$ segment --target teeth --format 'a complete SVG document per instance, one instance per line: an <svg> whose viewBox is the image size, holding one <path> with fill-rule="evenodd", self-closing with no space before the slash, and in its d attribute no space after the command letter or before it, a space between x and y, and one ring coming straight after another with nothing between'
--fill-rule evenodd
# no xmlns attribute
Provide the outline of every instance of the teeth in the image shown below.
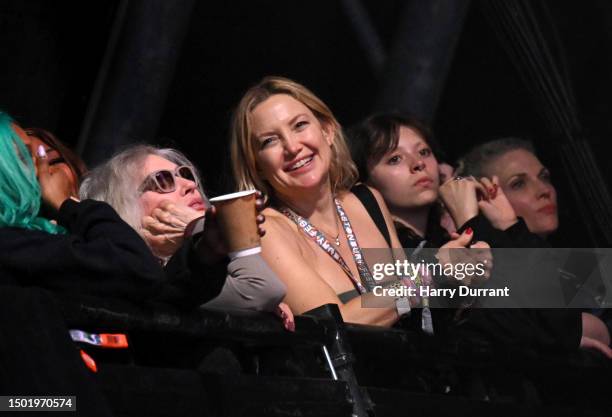
<svg viewBox="0 0 612 417"><path fill-rule="evenodd" d="M290 170L294 170L299 168L303 166L312 160L312 157L308 157L297 162L290 167Z"/></svg>

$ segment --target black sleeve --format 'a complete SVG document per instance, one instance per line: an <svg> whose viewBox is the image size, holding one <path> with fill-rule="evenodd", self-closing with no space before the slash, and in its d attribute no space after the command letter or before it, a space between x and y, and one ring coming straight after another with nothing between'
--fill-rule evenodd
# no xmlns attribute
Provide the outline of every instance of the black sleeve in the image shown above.
<svg viewBox="0 0 612 417"><path fill-rule="evenodd" d="M486 217L480 213L469 220L457 230L457 233L463 233L469 226L474 231L472 242L479 241L483 241L487 243L492 247L513 247L512 242L509 237L505 232L494 228Z"/></svg>
<svg viewBox="0 0 612 417"><path fill-rule="evenodd" d="M494 248L545 248L550 246L545 240L530 232L523 219L519 217L517 222L506 230L499 230L493 227L487 218L481 214L478 215L469 220L456 231L461 234L470 226L474 232L474 236L473 241L484 241Z"/></svg>
<svg viewBox="0 0 612 417"><path fill-rule="evenodd" d="M195 235L187 240L168 262L165 268L167 279L156 301L174 305L180 308L189 309L194 308L216 297L220 292L228 273L227 268L228 260L225 259L213 265L204 264L198 257L195 248L195 243L200 235Z"/></svg>
<svg viewBox="0 0 612 417"><path fill-rule="evenodd" d="M534 233L530 232L523 219L519 217L517 223L504 231L504 232L516 247L537 248L549 248L550 244L544 239Z"/></svg>
<svg viewBox="0 0 612 417"><path fill-rule="evenodd" d="M133 301L143 301L153 296L159 284L165 279L164 272L142 239L130 226L123 222L114 210L105 203L89 200L78 203L68 199L61 207L58 213L58 222L70 232L65 235L55 235L40 231L35 231L18 228L3 228L0 233L0 276L9 276L16 280L19 285L28 286L37 286L53 290L79 294L127 299Z"/></svg>

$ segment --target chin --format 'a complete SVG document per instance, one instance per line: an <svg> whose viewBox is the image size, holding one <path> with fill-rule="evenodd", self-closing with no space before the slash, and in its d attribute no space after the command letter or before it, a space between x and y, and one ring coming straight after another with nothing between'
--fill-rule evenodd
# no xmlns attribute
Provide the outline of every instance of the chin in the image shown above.
<svg viewBox="0 0 612 417"><path fill-rule="evenodd" d="M540 224L535 227L534 226L534 230L531 230L531 228L529 228L531 232L538 235L542 237L546 237L552 234L557 231L558 227L558 222L549 222L551 223L544 224Z"/></svg>
<svg viewBox="0 0 612 417"><path fill-rule="evenodd" d="M423 207L431 205L435 203L438 198L438 193L432 190L427 190L429 191L424 191L415 196L415 198L410 202L412 206L419 207Z"/></svg>

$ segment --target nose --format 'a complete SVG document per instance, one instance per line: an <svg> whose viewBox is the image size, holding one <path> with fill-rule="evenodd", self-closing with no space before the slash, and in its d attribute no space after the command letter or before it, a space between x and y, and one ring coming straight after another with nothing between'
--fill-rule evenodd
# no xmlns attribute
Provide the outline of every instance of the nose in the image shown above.
<svg viewBox="0 0 612 417"><path fill-rule="evenodd" d="M298 138L293 135L289 134L285 136L284 145L284 149L285 153L289 156L294 156L299 154L302 148L302 145Z"/></svg>
<svg viewBox="0 0 612 417"><path fill-rule="evenodd" d="M409 161L411 173L415 173L423 171L425 169L426 165L424 160L420 158L410 158Z"/></svg>
<svg viewBox="0 0 612 417"><path fill-rule="evenodd" d="M196 183L190 180L180 177L175 177L176 184L177 188L179 191L181 196L187 195L194 192L197 188Z"/></svg>
<svg viewBox="0 0 612 417"><path fill-rule="evenodd" d="M538 181L536 187L536 196L538 199L547 198L551 198L553 191L553 186L550 184L542 181Z"/></svg>

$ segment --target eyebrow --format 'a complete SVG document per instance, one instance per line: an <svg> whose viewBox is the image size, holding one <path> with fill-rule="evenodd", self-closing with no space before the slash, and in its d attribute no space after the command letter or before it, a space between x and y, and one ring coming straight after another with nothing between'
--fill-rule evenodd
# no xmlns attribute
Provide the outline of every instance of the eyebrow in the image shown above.
<svg viewBox="0 0 612 417"><path fill-rule="evenodd" d="M516 178L523 178L527 176L527 174L523 172L519 173L518 173L511 175L508 180L509 181L511 181Z"/></svg>
<svg viewBox="0 0 612 417"><path fill-rule="evenodd" d="M291 125L299 118L303 116L308 116L308 114L306 113L300 113L291 118L287 123L287 124ZM265 136L274 134L274 132L270 131L266 131L261 133L254 136L258 139L259 139Z"/></svg>

